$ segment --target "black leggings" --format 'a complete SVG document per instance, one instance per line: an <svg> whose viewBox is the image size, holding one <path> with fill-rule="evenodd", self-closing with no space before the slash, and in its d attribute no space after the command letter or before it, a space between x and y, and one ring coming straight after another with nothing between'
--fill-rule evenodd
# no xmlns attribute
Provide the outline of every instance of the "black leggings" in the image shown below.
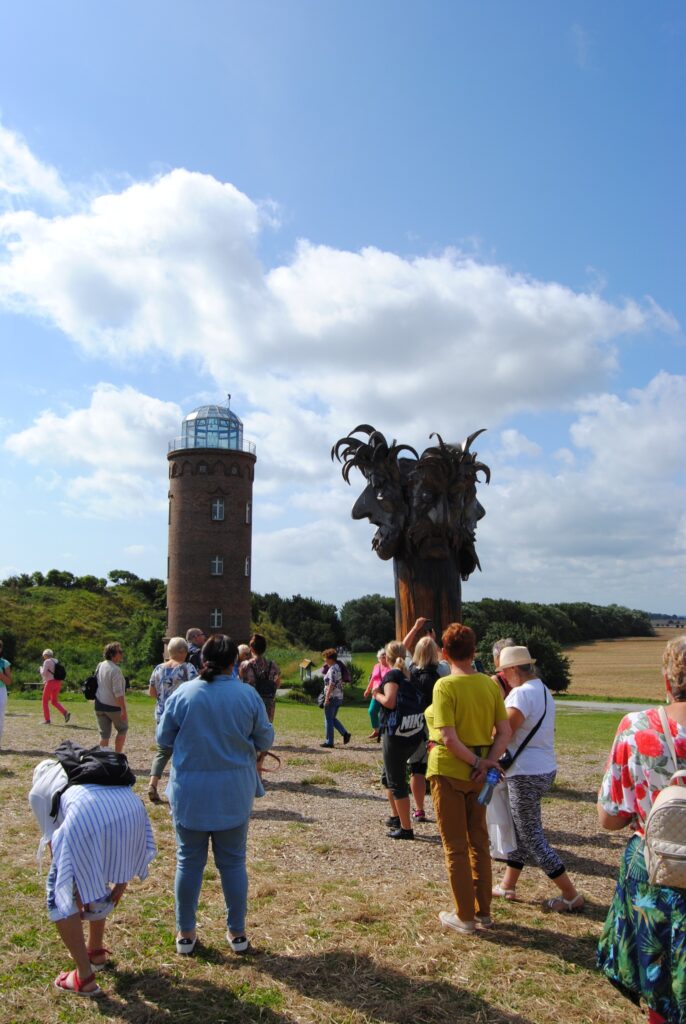
<svg viewBox="0 0 686 1024"><path fill-rule="evenodd" d="M421 732L415 737L398 737L383 733L383 760L384 768L381 780L382 785L391 792L392 796L397 799L402 799L409 796L409 788L407 778L407 762L423 739L423 733Z"/></svg>

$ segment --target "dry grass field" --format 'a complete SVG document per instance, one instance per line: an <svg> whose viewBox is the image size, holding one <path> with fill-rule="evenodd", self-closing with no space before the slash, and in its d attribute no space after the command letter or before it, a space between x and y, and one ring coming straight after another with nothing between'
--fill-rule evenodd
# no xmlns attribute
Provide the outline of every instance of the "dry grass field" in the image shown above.
<svg viewBox="0 0 686 1024"><path fill-rule="evenodd" d="M249 931L254 947L252 955L240 959L227 950L220 885L214 867L208 867L199 916L200 942L195 956L185 960L175 954L173 942L174 842L167 808L149 806L159 851L147 881L133 883L108 927L107 943L113 951L110 967L98 977L107 996L91 1001L55 993L52 979L70 962L44 912L44 878L36 866L37 831L26 801L33 768L66 734L87 746L96 741L92 706L73 698L70 726L41 727L39 703L11 699L0 763L0 858L3 881L0 903L3 925L0 1024L65 1024L107 1021L135 1024L262 1022L266 1024L399 1024L403 1022L499 1024L638 1024L644 1017L621 999L594 969L594 953L626 837L598 832L594 803L600 773L619 715L561 712L558 719L559 783L545 807L545 826L589 903L585 915L553 915L541 910L541 899L552 894L549 880L532 868L520 884L521 903L494 902L495 930L471 938L440 931L437 912L450 906L441 848L429 801L429 823L419 826L415 843L394 843L385 837L386 804L379 786L379 748L365 739L369 726L363 709L344 709L342 715L354 737L347 748L320 751L320 710L278 703L276 722L283 769L271 776L266 797L256 802L249 841L250 900ZM152 751L151 705L132 701L128 754L142 793Z"/></svg>
<svg viewBox="0 0 686 1024"><path fill-rule="evenodd" d="M661 700L664 695L661 664L663 650L667 641L679 635L681 631L670 629L658 629L656 637L642 637L592 642L564 649L570 659L572 680L568 693L572 696L586 695L611 699L634 698L649 702Z"/></svg>

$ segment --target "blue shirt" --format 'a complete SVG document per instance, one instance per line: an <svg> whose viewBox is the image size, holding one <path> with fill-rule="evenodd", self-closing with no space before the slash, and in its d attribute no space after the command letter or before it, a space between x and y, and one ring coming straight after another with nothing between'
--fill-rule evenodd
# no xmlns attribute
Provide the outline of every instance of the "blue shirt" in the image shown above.
<svg viewBox="0 0 686 1024"><path fill-rule="evenodd" d="M264 793L256 768L256 752L270 749L274 739L274 730L268 719L264 703L254 689L226 676L218 676L211 682L197 678L186 683L168 696L162 718L157 729L157 741L160 746L173 748L173 761L167 793L176 822L186 828L201 831L218 831L237 827L249 819L254 797Z"/></svg>

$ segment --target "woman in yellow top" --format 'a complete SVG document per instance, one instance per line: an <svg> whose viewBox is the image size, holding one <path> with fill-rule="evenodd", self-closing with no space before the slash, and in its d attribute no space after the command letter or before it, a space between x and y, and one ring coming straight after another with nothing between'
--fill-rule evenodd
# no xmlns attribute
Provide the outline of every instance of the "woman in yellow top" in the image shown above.
<svg viewBox="0 0 686 1024"><path fill-rule="evenodd" d="M472 664L475 651L475 635L469 627L456 623L447 627L442 636L443 656L450 664L450 675L440 678L434 686L432 705L424 712L430 735L427 777L430 781L432 800L441 836L449 879L457 912L442 911L439 916L442 925L467 934L492 925L490 916L492 874L485 806L478 804L477 797L483 785L488 768L495 767L511 736L507 714L499 686L489 676L476 672Z"/></svg>

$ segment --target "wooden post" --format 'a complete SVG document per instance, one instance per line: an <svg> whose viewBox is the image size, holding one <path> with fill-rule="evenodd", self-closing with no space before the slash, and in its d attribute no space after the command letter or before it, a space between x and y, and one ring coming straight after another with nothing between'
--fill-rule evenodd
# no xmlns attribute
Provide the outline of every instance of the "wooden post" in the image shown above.
<svg viewBox="0 0 686 1024"><path fill-rule="evenodd" d="M439 640L442 632L450 623L461 621L461 580L455 559L437 559L403 558L394 558L396 636L400 641L406 636L418 617L422 616L432 620Z"/></svg>

